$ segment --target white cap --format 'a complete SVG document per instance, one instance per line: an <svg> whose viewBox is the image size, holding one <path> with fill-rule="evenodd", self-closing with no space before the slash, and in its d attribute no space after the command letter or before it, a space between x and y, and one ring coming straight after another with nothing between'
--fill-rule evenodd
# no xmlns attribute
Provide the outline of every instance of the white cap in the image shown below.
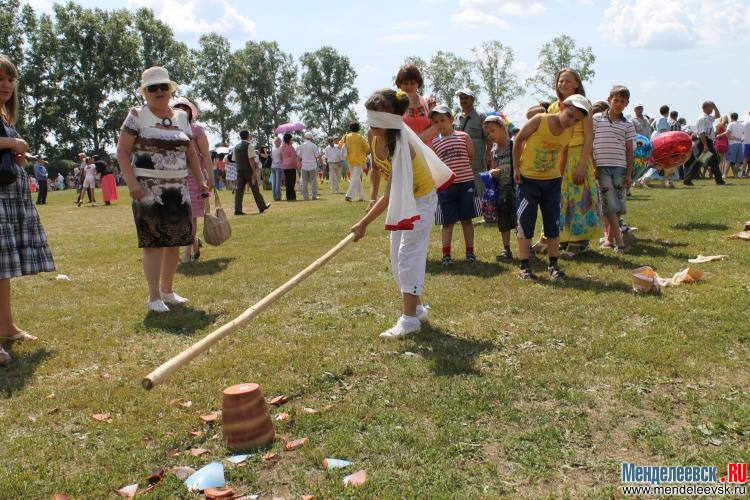
<svg viewBox="0 0 750 500"><path fill-rule="evenodd" d="M308 131L307 133L306 131L304 135L305 139L313 139L313 135L312 133Z"/></svg>
<svg viewBox="0 0 750 500"><path fill-rule="evenodd" d="M644 105L641 103L637 103L633 106L633 110L634 109L639 107L644 108Z"/></svg>
<svg viewBox="0 0 750 500"><path fill-rule="evenodd" d="M579 94L573 94L564 100L563 103L566 105L574 107L584 112L587 116L591 116L591 104L589 100L584 96Z"/></svg>
<svg viewBox="0 0 750 500"><path fill-rule="evenodd" d="M469 96L473 98L475 98L475 94L472 90L468 88L464 88L456 92L456 96L464 95Z"/></svg>

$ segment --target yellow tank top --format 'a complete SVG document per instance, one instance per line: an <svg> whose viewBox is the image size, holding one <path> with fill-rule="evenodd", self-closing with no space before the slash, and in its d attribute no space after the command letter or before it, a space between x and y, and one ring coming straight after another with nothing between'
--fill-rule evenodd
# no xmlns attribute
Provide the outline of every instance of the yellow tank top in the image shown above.
<svg viewBox="0 0 750 500"><path fill-rule="evenodd" d="M435 186L434 181L430 173L428 168L420 156L412 157L413 183L413 193L415 197L425 196L434 190ZM371 146L372 157L375 165L379 170L380 174L388 181L390 177L392 169L392 165L390 159L382 159L377 156L376 151L376 145L377 137L373 136Z"/></svg>
<svg viewBox="0 0 750 500"><path fill-rule="evenodd" d="M521 157L521 165L520 172L523 177L538 180L547 180L561 177L559 166L559 156L563 149L570 143L573 133L572 128L565 129L558 137L550 133L548 122L550 114L542 114L539 128L526 140Z"/></svg>
<svg viewBox="0 0 750 500"><path fill-rule="evenodd" d="M584 125L582 120L573 127L573 136L571 140L569 145L570 147L577 146L582 146L585 140ZM548 107L548 113L552 114L560 112L559 101L555 101Z"/></svg>

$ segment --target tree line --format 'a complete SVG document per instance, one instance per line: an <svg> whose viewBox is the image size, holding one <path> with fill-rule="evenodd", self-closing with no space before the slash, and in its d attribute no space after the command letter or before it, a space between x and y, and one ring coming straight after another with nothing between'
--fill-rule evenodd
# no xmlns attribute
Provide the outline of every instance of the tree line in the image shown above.
<svg viewBox="0 0 750 500"><path fill-rule="evenodd" d="M173 30L146 7L136 11L89 9L72 2L53 5L53 14L37 14L32 7L17 0L0 0L0 51L18 66L20 103L18 129L33 149L49 156L73 158L78 151L101 153L115 145L121 123L129 108L142 102L138 89L142 70L155 64L166 67L173 79L181 85L177 93L200 103L202 123L219 135L224 144L231 142L230 133L245 128L251 130L260 145L267 143L277 125L299 115L309 127L329 136L341 134L357 116L352 106L360 99L354 84L357 74L348 57L328 45L295 58L273 41L250 41L234 52L226 38L213 32L199 37L197 50L175 39ZM470 86L493 109L500 109L532 87L537 95L546 97L554 93L554 73L565 65L575 67L586 81L594 74L591 48L577 48L573 39L563 34L542 46L535 74L522 84L513 70L514 50L497 41L486 42L472 51L472 60L439 50L427 61L414 56L406 59L421 68L430 92L441 102L452 106L456 90Z"/></svg>

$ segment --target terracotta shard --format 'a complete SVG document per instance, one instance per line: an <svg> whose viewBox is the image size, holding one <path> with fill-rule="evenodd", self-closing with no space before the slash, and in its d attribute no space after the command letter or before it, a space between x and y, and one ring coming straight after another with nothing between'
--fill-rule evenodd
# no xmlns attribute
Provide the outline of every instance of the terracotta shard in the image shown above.
<svg viewBox="0 0 750 500"><path fill-rule="evenodd" d="M101 422L106 421L111 417L110 413L100 413L102 414L96 413L98 414L92 414L91 416L94 420L99 421Z"/></svg>
<svg viewBox="0 0 750 500"><path fill-rule="evenodd" d="M53 496L53 500L70 500L70 498L67 494L61 493L55 493Z"/></svg>
<svg viewBox="0 0 750 500"><path fill-rule="evenodd" d="M345 485L360 486L366 482L367 478L367 474L365 470L361 470L359 471L347 476L343 480Z"/></svg>
<svg viewBox="0 0 750 500"><path fill-rule="evenodd" d="M301 498L301 500L313 500L314 497L311 495L302 495Z"/></svg>
<svg viewBox="0 0 750 500"><path fill-rule="evenodd" d="M133 498L138 490L138 483L132 484L121 488L115 491L119 496L129 498Z"/></svg>
<svg viewBox="0 0 750 500"><path fill-rule="evenodd" d="M195 448L190 450L190 455L196 457L201 455L209 451L203 448Z"/></svg>
<svg viewBox="0 0 750 500"><path fill-rule="evenodd" d="M192 401L183 401L185 402L180 402L179 405L180 406L184 408L189 408L193 405Z"/></svg>
<svg viewBox="0 0 750 500"><path fill-rule="evenodd" d="M305 407L304 409L303 407L303 411L308 414L314 414L318 413L318 410L309 407Z"/></svg>
<svg viewBox="0 0 750 500"><path fill-rule="evenodd" d="M166 451L167 456L171 457L175 457L180 453L179 450L175 449L171 449Z"/></svg>
<svg viewBox="0 0 750 500"><path fill-rule="evenodd" d="M179 479L184 481L186 479L191 475L196 472L193 468L185 466L181 466L177 467L173 467L170 471Z"/></svg>
<svg viewBox="0 0 750 500"><path fill-rule="evenodd" d="M193 436L198 437L204 434L203 433L202 431L189 431L189 434Z"/></svg>
<svg viewBox="0 0 750 500"><path fill-rule="evenodd" d="M287 421L291 418L290 417L289 413L283 412L274 416L274 420L281 421Z"/></svg>
<svg viewBox="0 0 750 500"><path fill-rule="evenodd" d="M307 441L307 438L302 438L294 440L286 442L284 448L287 451L292 451L297 449L304 445Z"/></svg>
<svg viewBox="0 0 750 500"><path fill-rule="evenodd" d="M206 488L203 492L207 499L224 499L233 498L235 495L235 489L230 487L226 488L210 488Z"/></svg>
<svg viewBox="0 0 750 500"><path fill-rule="evenodd" d="M154 484L160 481L164 475L165 471L163 468L159 467L155 469L154 469L148 477L147 479L149 483L150 484Z"/></svg>
<svg viewBox="0 0 750 500"><path fill-rule="evenodd" d="M203 422L207 423L211 423L216 422L219 418L221 413L217 412L213 412L205 415L201 415L200 418Z"/></svg>
<svg viewBox="0 0 750 500"><path fill-rule="evenodd" d="M273 398L268 402L270 405L279 406L287 402L289 399L288 397L284 395L280 395Z"/></svg>
<svg viewBox="0 0 750 500"><path fill-rule="evenodd" d="M270 452L265 454L262 457L262 461L266 462L268 461L272 461L276 459L278 455L277 453Z"/></svg>

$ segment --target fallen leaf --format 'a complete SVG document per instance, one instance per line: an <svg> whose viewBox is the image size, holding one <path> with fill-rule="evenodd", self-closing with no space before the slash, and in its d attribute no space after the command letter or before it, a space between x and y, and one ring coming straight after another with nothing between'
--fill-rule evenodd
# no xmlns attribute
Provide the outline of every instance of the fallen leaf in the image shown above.
<svg viewBox="0 0 750 500"><path fill-rule="evenodd" d="M154 469L148 477L147 479L149 484L154 484L160 481L164 475L165 471L163 468L159 467L155 469Z"/></svg>
<svg viewBox="0 0 750 500"><path fill-rule="evenodd" d="M270 405L279 406L287 402L290 399L286 396L282 395L272 398L269 402Z"/></svg>
<svg viewBox="0 0 750 500"><path fill-rule="evenodd" d="M286 421L290 419L290 415L287 413L285 411L274 416L274 419L278 421Z"/></svg>
<svg viewBox="0 0 750 500"><path fill-rule="evenodd" d="M265 454L262 457L262 461L267 462L267 461L271 461L276 459L278 455L277 453L270 452Z"/></svg>
<svg viewBox="0 0 750 500"><path fill-rule="evenodd" d="M189 408L193 405L192 401L183 401L185 402L180 402L179 405L180 406L184 408Z"/></svg>
<svg viewBox="0 0 750 500"><path fill-rule="evenodd" d="M136 483L121 488L115 491L119 496L129 498L133 498L138 490L138 484Z"/></svg>
<svg viewBox="0 0 750 500"><path fill-rule="evenodd" d="M55 493L53 497L53 500L70 500L70 498L67 494L61 493Z"/></svg>
<svg viewBox="0 0 750 500"><path fill-rule="evenodd" d="M58 412L59 411L59 407L55 407L47 411L47 414L53 414Z"/></svg>
<svg viewBox="0 0 750 500"><path fill-rule="evenodd" d="M313 500L314 497L311 495L302 495L301 498L301 500Z"/></svg>
<svg viewBox="0 0 750 500"><path fill-rule="evenodd" d="M367 474L365 470L361 470L359 471L347 476L343 478L344 485L360 486L366 482L367 478Z"/></svg>
<svg viewBox="0 0 750 500"><path fill-rule="evenodd" d="M332 409L334 405L332 404L326 404L323 408L324 410L328 410Z"/></svg>
<svg viewBox="0 0 750 500"><path fill-rule="evenodd" d="M190 455L196 457L201 455L209 451L203 448L195 448L190 450Z"/></svg>
<svg viewBox="0 0 750 500"><path fill-rule="evenodd" d="M104 422L102 421L107 421L110 417L110 413L105 413L101 414L95 414L91 415L92 418L97 421Z"/></svg>
<svg viewBox="0 0 750 500"><path fill-rule="evenodd" d="M318 413L318 410L309 407L305 407L304 409L303 407L303 411L308 414L314 414Z"/></svg>
<svg viewBox="0 0 750 500"><path fill-rule="evenodd" d="M184 481L186 479L195 472L195 469L185 466L178 466L170 469L171 472L179 479Z"/></svg>
<svg viewBox="0 0 750 500"><path fill-rule="evenodd" d="M171 449L166 451L167 456L171 457L175 457L180 453L179 450L175 449Z"/></svg>
<svg viewBox="0 0 750 500"><path fill-rule="evenodd" d="M204 495L210 499L221 499L233 497L235 493L235 489L230 487L226 488L208 488L203 491Z"/></svg>
<svg viewBox="0 0 750 500"><path fill-rule="evenodd" d="M307 438L300 438L302 439L298 439L285 443L284 449L287 451L292 451L302 446L307 442Z"/></svg>
<svg viewBox="0 0 750 500"><path fill-rule="evenodd" d="M201 420L206 423L211 423L217 421L220 415L217 411L212 413L200 416Z"/></svg>
<svg viewBox="0 0 750 500"><path fill-rule="evenodd" d="M198 437L202 435L204 433L201 431L189 431L189 434L193 436Z"/></svg>

